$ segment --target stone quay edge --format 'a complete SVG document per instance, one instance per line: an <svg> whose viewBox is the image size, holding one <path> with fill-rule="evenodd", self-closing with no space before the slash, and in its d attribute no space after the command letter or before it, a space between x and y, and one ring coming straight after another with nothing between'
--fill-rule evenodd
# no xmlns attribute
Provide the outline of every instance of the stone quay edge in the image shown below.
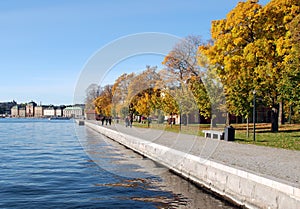
<svg viewBox="0 0 300 209"><path fill-rule="evenodd" d="M296 187L272 180L249 172L238 169L193 155L158 144L133 136L109 129L87 121L85 123L86 126L127 147L142 155L147 157L165 166L179 175L197 184L205 187L240 206L243 206L247 208L261 208L296 209L300 208L300 189Z"/></svg>

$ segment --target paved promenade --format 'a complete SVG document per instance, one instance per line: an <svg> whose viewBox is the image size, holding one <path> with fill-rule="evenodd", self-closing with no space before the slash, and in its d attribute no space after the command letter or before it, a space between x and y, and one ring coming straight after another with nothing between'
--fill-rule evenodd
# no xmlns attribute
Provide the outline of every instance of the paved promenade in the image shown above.
<svg viewBox="0 0 300 209"><path fill-rule="evenodd" d="M294 151L267 147L243 144L213 139L208 139L185 134L168 132L167 131L134 127L130 128L120 124L114 124L105 126L104 127L111 129L165 146L206 159L239 169L264 177L299 188L300 188L300 151ZM96 123L101 124L98 122L94 122Z"/></svg>

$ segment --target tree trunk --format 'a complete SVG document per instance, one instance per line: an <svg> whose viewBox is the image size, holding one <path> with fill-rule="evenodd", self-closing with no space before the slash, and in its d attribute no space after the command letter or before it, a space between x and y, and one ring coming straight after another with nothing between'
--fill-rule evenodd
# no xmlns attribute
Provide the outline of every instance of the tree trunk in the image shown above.
<svg viewBox="0 0 300 209"><path fill-rule="evenodd" d="M227 112L226 117L226 126L229 126L230 124L230 114L231 113Z"/></svg>
<svg viewBox="0 0 300 209"><path fill-rule="evenodd" d="M182 113L180 112L179 125L179 129L181 132L182 124Z"/></svg>
<svg viewBox="0 0 300 209"><path fill-rule="evenodd" d="M284 125L285 121L284 112L284 103L282 100L279 104L279 113L278 118L279 116L278 121L279 125L278 123L279 127L280 125Z"/></svg>
<svg viewBox="0 0 300 209"><path fill-rule="evenodd" d="M278 107L276 108L277 107L273 107L271 113L271 131L274 132L278 132L278 127L279 129L278 124Z"/></svg>
<svg viewBox="0 0 300 209"><path fill-rule="evenodd" d="M186 120L184 125L187 126L189 122L189 114L187 112L186 116Z"/></svg>
<svg viewBox="0 0 300 209"><path fill-rule="evenodd" d="M215 126L216 128L216 120L215 122L216 116L214 115L211 116L211 122L210 127L212 130Z"/></svg>
<svg viewBox="0 0 300 209"><path fill-rule="evenodd" d="M292 105L290 105L289 112L289 124L292 124Z"/></svg>

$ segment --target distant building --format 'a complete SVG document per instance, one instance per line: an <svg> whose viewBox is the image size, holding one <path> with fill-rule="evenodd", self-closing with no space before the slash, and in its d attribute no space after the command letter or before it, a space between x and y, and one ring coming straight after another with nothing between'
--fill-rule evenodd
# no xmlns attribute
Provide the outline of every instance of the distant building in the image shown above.
<svg viewBox="0 0 300 209"><path fill-rule="evenodd" d="M96 120L96 111L94 110L88 110L86 111L85 112L85 118L88 120Z"/></svg>
<svg viewBox="0 0 300 209"><path fill-rule="evenodd" d="M61 107L57 107L56 109L56 113L55 113L57 117L62 117L63 115L63 108Z"/></svg>
<svg viewBox="0 0 300 209"><path fill-rule="evenodd" d="M39 118L44 117L44 108L46 107L42 106L36 106L34 109L34 114L35 112L34 117L35 117Z"/></svg>
<svg viewBox="0 0 300 209"><path fill-rule="evenodd" d="M25 118L26 116L26 105L24 104L20 104L18 105L19 104L15 105L11 108L11 116L14 117L20 117Z"/></svg>
<svg viewBox="0 0 300 209"><path fill-rule="evenodd" d="M84 116L84 112L82 107L78 106L73 106L71 107L66 107L63 111L63 116L66 117L78 118L82 118Z"/></svg>
<svg viewBox="0 0 300 209"><path fill-rule="evenodd" d="M84 111L85 107L85 104L76 104L72 106L75 107L79 107L83 109Z"/></svg>
<svg viewBox="0 0 300 209"><path fill-rule="evenodd" d="M11 116L14 117L19 117L19 105L14 105L11 109Z"/></svg>
<svg viewBox="0 0 300 209"><path fill-rule="evenodd" d="M48 106L50 107L46 107L44 110L44 116L47 117L55 117L56 115L55 114L55 110L54 106Z"/></svg>
<svg viewBox="0 0 300 209"><path fill-rule="evenodd" d="M66 114L69 118L70 117L82 118L84 113L83 109L81 105L70 107L69 108L65 113L64 110L67 107L64 105L57 106L49 105L51 106L42 105L38 105L34 102L32 101L26 104L17 104L16 102L12 102L10 107L9 112L12 117L34 117L38 118L47 117L62 117ZM1 102L0 105L2 104ZM0 116L2 115L1 113Z"/></svg>
<svg viewBox="0 0 300 209"><path fill-rule="evenodd" d="M26 117L34 117L35 113L35 107L38 105L34 102L33 101L29 102L26 106Z"/></svg>
<svg viewBox="0 0 300 209"><path fill-rule="evenodd" d="M18 117L25 118L26 116L26 106L22 106L20 107L19 108L19 113Z"/></svg>

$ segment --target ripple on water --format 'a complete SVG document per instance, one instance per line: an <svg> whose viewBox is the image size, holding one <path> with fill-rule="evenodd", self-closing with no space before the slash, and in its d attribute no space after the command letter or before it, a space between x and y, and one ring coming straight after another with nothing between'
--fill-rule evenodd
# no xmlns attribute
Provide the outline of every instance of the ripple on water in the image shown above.
<svg viewBox="0 0 300 209"><path fill-rule="evenodd" d="M208 209L215 208L232 208L223 202L198 189L184 180L168 172L168 170L112 141L84 127L75 126L73 121L54 121L35 119L2 119L0 123L0 145L1 149L0 156L0 208L204 208Z"/></svg>

